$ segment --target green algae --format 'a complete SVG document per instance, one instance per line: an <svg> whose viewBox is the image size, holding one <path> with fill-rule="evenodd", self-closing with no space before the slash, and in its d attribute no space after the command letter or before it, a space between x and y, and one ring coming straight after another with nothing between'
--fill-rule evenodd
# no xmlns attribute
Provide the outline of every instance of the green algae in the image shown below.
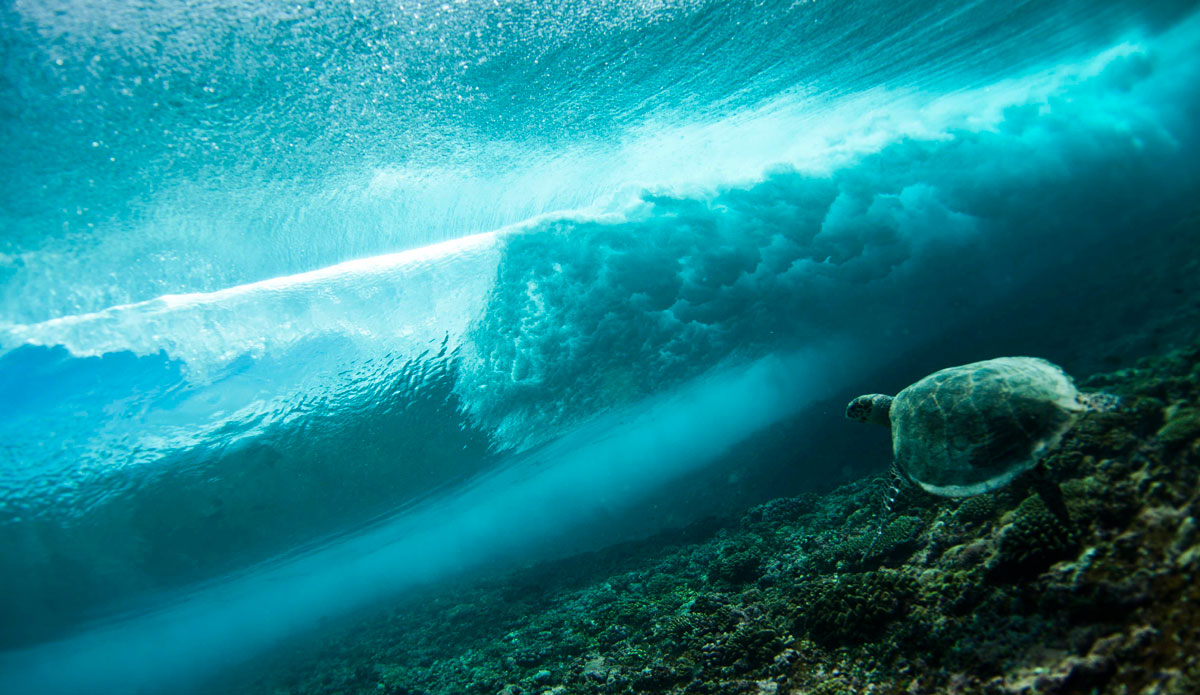
<svg viewBox="0 0 1200 695"><path fill-rule="evenodd" d="M1167 417L1167 423L1157 431L1157 435L1159 439L1169 446L1182 446L1193 440L1200 439L1200 409L1191 407L1173 408Z"/></svg>

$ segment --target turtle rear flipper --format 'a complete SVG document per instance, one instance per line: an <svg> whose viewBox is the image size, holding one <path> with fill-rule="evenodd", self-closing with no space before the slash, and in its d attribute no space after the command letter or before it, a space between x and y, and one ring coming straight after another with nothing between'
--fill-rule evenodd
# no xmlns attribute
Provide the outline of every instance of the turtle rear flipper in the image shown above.
<svg viewBox="0 0 1200 695"><path fill-rule="evenodd" d="M1087 410L1095 412L1113 412L1120 408L1121 404L1121 399L1116 395L1100 392L1093 393L1082 393L1078 394L1077 399Z"/></svg>

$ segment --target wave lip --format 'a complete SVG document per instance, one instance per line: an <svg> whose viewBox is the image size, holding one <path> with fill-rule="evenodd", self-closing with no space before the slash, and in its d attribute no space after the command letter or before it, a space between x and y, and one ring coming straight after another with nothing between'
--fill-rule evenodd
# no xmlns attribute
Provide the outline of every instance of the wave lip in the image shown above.
<svg viewBox="0 0 1200 695"><path fill-rule="evenodd" d="M0 103L22 105L3 112L0 169L14 173L0 182L0 317L23 324L181 292L209 291L492 229L546 212L587 206L635 185L719 184L732 176L756 177L765 164L794 164L795 140L819 132L808 153L846 144L837 126L870 112L882 122L904 94L918 112L928 96L974 90L1089 54L1143 28L1148 36L1195 9L1189 1L1021 2L1017 8L979 1L874 2L849 9L816 2L636 3L619 0L565 6L538 0L509 5L453 3L419 9L371 0L330 13L273 1L253 13L168 0L149 5L101 7L73 0L19 1L0 7L0 37L8 49ZM348 46L384 53L357 56Z"/></svg>

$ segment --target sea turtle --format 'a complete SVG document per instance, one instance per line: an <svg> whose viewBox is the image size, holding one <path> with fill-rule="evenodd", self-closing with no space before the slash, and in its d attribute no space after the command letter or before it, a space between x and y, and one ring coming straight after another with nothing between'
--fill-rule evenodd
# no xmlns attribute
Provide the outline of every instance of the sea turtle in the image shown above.
<svg viewBox="0 0 1200 695"><path fill-rule="evenodd" d="M847 419L891 426L895 473L938 496L961 497L983 493L1006 485L1022 473L1034 468L1047 452L1054 448L1083 411L1111 410L1117 399L1107 394L1081 394L1063 369L1043 359L1030 357L1003 357L940 370L903 389L896 397L879 394L858 396L846 408Z"/></svg>

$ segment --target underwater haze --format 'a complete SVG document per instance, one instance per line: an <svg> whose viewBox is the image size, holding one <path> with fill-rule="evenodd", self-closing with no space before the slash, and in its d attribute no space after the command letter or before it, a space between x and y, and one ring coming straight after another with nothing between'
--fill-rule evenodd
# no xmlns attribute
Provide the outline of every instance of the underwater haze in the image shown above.
<svg viewBox="0 0 1200 695"><path fill-rule="evenodd" d="M1070 369L1134 357L1148 345L1132 340L1187 298L1126 306L1172 265L1195 257L1200 157L1200 18L1195 2L725 0L482 1L16 0L0 5L0 613L0 691L7 693L187 693L288 639L432 583L596 548L886 467L887 445L846 447L865 436L841 422L840 404L864 383L885 390L957 361L1041 351Z"/></svg>

